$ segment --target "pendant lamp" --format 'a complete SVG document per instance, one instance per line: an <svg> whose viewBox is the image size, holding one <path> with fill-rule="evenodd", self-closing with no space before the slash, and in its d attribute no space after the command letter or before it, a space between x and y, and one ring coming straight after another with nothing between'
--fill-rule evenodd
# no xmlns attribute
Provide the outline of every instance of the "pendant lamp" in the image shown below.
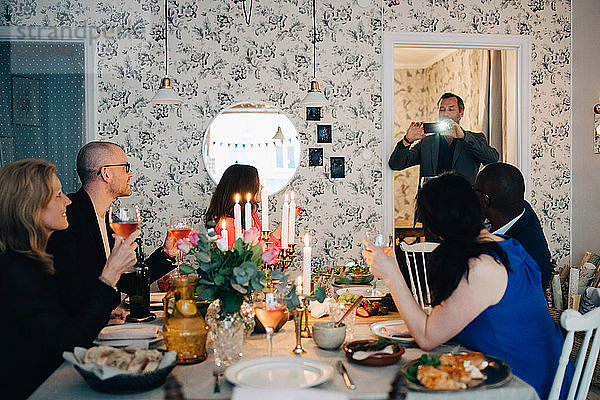
<svg viewBox="0 0 600 400"><path fill-rule="evenodd" d="M329 103L322 93L319 87L318 81L316 79L316 0L312 0L312 4L313 8L312 12L313 16L313 77L310 84L310 88L307 94L304 98L300 104L305 107L320 107L325 106Z"/></svg>
<svg viewBox="0 0 600 400"><path fill-rule="evenodd" d="M279 117L280 113L278 109L277 116L277 118L278 126L275 134L272 139L273 140L280 140L283 145L285 138L285 137L283 134L281 127L279 123Z"/></svg>
<svg viewBox="0 0 600 400"><path fill-rule="evenodd" d="M171 83L171 80L168 76L168 4L167 5L168 0L165 0L165 19L164 24L165 46L165 77L162 79L160 88L152 99L151 102L155 104L181 104L183 101L175 91Z"/></svg>

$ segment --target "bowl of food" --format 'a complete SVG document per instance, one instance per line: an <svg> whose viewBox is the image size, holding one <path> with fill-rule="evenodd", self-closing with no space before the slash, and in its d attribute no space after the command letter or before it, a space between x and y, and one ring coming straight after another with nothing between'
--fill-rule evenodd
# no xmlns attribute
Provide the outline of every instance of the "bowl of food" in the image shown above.
<svg viewBox="0 0 600 400"><path fill-rule="evenodd" d="M342 268L339 274L335 278L334 283L343 285L354 284L352 285L361 284L368 284L373 280L374 276L370 272L369 267L365 266L363 267L346 267Z"/></svg>
<svg viewBox="0 0 600 400"><path fill-rule="evenodd" d="M375 340L358 340L347 343L344 347L345 354L349 361L357 364L369 366L384 366L396 363L401 359L405 349L398 343L382 338Z"/></svg>
<svg viewBox="0 0 600 400"><path fill-rule="evenodd" d="M97 346L87 349L76 347L73 352L65 352L62 357L71 363L89 385L95 390L108 393L138 392L153 389L163 384L169 374L176 365L178 357L174 351L165 353L157 350L148 350L128 348L120 349L108 346Z"/></svg>

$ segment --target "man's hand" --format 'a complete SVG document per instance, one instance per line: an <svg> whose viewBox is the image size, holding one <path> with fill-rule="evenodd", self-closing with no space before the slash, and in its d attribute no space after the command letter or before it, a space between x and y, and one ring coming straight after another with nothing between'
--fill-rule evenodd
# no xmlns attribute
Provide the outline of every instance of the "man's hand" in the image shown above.
<svg viewBox="0 0 600 400"><path fill-rule="evenodd" d="M176 246L177 242L177 238L169 231L167 231L167 235L164 242L163 247L164 252L170 257L173 258L177 256L180 252Z"/></svg>
<svg viewBox="0 0 600 400"><path fill-rule="evenodd" d="M447 121L450 125L450 129L446 132L442 134L445 135L455 138L460 139L464 138L465 135L463 130L462 129L459 124L458 125L455 121L448 119L447 120Z"/></svg>
<svg viewBox="0 0 600 400"><path fill-rule="evenodd" d="M411 144L412 143L417 140L423 139L426 135L423 128L423 123L422 121L420 122L412 122L409 127L407 131L405 136L407 141L408 140Z"/></svg>
<svg viewBox="0 0 600 400"><path fill-rule="evenodd" d="M108 322L108 325L115 325L124 324L125 322L126 314L125 310L119 307L115 308L111 312L110 318Z"/></svg>

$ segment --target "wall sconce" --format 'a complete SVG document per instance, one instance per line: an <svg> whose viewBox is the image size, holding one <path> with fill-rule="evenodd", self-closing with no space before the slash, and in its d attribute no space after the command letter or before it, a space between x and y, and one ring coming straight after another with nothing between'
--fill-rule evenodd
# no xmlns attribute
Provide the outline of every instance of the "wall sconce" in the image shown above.
<svg viewBox="0 0 600 400"><path fill-rule="evenodd" d="M594 153L599 154L600 154L600 103L599 103L594 106ZM600 97L599 100L600 102Z"/></svg>

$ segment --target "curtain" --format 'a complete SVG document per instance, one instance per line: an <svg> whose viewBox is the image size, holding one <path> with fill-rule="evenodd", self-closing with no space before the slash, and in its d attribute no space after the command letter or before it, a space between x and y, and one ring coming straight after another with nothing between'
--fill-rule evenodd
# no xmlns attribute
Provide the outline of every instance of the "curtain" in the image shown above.
<svg viewBox="0 0 600 400"><path fill-rule="evenodd" d="M507 162L506 151L506 135L502 134L507 130L506 115L506 76L505 72L502 51L498 50L485 50L482 65L482 77L481 81L482 85L479 110L480 114L479 119L482 124L482 130L488 139L488 143L498 151L500 155L500 161Z"/></svg>

